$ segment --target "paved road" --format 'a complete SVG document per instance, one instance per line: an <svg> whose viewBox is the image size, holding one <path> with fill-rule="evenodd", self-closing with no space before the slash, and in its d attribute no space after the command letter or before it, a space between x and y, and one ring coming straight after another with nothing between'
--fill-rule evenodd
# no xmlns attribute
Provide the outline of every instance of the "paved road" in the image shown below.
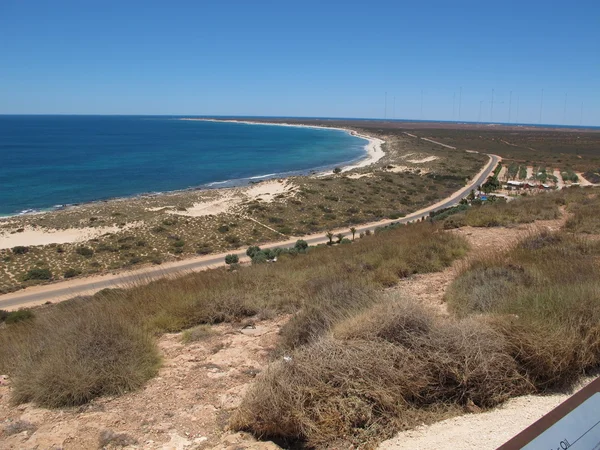
<svg viewBox="0 0 600 450"><path fill-rule="evenodd" d="M161 266L143 269L117 275L108 275L87 280L85 279L29 288L15 293L0 296L0 309L16 309L20 307L37 305L49 301L55 302L81 295L88 295L103 289L134 284L170 275L180 274L185 272L202 270L223 265L225 253L212 256L197 258ZM452 196L441 202L397 220L387 220L356 227L358 233L394 223L408 223L428 216L430 212L446 208L458 204L461 199L467 197L471 190L483 184L495 168L500 158L495 155L490 155L490 161L480 173L477 178ZM322 234L303 237L311 246L327 242L327 238ZM289 241L273 243L261 246L265 248L288 247L293 245L294 239ZM245 252L238 252L241 261L248 261ZM349 230L340 230L346 234Z"/></svg>

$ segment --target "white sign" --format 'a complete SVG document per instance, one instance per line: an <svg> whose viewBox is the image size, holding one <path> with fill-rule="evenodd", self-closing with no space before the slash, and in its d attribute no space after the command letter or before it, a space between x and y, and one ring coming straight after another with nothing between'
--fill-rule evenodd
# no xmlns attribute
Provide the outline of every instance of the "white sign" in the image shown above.
<svg viewBox="0 0 600 450"><path fill-rule="evenodd" d="M596 393L524 447L523 450L600 450L600 393Z"/></svg>

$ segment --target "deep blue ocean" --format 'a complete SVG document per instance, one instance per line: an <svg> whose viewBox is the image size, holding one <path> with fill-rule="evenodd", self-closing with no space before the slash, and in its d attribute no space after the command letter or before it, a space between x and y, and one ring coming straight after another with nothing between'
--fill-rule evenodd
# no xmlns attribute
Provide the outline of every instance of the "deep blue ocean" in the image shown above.
<svg viewBox="0 0 600 450"><path fill-rule="evenodd" d="M179 120L172 117L140 116L0 116L0 215L9 215L31 210L44 210L67 205L154 192L164 192L199 187L220 187L243 184L253 180L325 169L364 157L366 140L351 136L343 131L306 128Z"/></svg>

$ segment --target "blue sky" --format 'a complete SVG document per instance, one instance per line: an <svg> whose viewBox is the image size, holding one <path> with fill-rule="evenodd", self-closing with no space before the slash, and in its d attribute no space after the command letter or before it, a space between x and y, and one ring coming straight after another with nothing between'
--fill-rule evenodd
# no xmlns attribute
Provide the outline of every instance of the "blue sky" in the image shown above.
<svg viewBox="0 0 600 450"><path fill-rule="evenodd" d="M44 1L0 0L0 114L29 113L307 116L384 118L387 91L387 118L447 120L458 119L459 92L462 86L461 120L508 121L510 96L512 90L512 121L539 123L542 88L543 94L542 123L559 123L600 125L600 1L555 2L530 0L496 2L438 1L405 2L397 1L208 1ZM494 92L493 117L491 105L492 88Z"/></svg>

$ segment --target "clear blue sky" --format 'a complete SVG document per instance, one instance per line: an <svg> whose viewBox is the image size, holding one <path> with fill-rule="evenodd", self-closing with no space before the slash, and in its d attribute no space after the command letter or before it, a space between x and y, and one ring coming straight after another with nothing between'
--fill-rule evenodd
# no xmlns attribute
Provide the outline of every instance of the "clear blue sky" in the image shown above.
<svg viewBox="0 0 600 450"><path fill-rule="evenodd" d="M385 91L388 99L387 116L396 118L449 120L458 119L459 90L462 86L461 120L475 120L490 121L492 88L495 92L493 121L507 121L512 90L512 119L521 122L539 123L542 88L544 92L542 123L579 124L583 101L583 124L600 125L600 0L578 0L567 2L530 0L510 1L348 1L177 1L131 0L91 2L87 1L0 0L0 114L29 113L306 116L379 118L385 115Z"/></svg>

